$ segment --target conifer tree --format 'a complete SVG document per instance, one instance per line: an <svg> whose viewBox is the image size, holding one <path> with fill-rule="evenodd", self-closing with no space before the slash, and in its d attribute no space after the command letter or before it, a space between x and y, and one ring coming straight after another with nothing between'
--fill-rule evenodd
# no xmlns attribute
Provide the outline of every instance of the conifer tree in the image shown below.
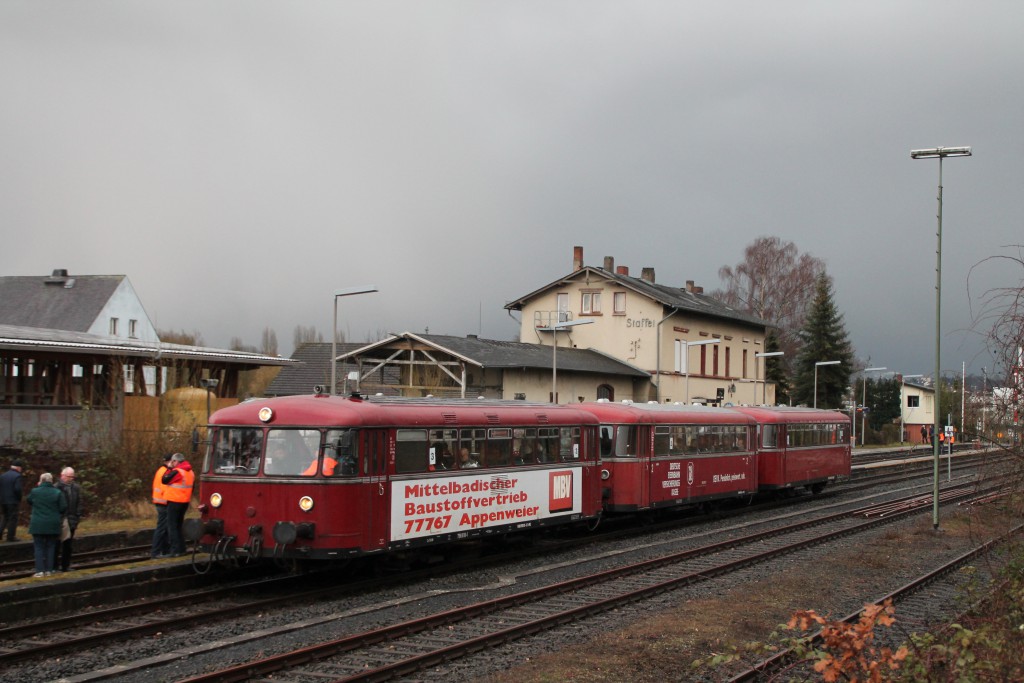
<svg viewBox="0 0 1024 683"><path fill-rule="evenodd" d="M796 364L796 375L793 393L796 401L810 406L816 403L818 408L841 408L846 397L853 366L853 353L843 321L835 306L831 280L822 272L817 279L815 297L803 327L800 332L802 348ZM824 361L840 361L837 365L817 366L817 401L815 401L815 364Z"/></svg>
<svg viewBox="0 0 1024 683"><path fill-rule="evenodd" d="M775 405L781 405L789 402L791 388L787 373L787 362L785 357L764 357L765 365L765 382L775 382ZM775 330L771 328L765 338L765 352L775 352L781 350L778 335Z"/></svg>

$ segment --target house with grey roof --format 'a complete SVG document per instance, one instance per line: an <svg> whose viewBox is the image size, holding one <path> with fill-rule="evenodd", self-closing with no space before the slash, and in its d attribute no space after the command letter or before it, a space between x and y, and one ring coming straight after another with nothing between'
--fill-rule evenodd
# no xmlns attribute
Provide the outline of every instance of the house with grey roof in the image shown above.
<svg viewBox="0 0 1024 683"><path fill-rule="evenodd" d="M206 409L236 403L240 373L266 366L286 366L294 361L259 354L161 342L136 292L125 275L71 275L65 270L54 270L50 276L0 276L0 448L18 449L30 442L36 449L87 452L110 440L174 430L187 431L206 420Z"/></svg>
<svg viewBox="0 0 1024 683"><path fill-rule="evenodd" d="M654 268L642 268L640 278L631 276L627 266L615 267L613 257L606 257L602 268L583 264L583 247L575 246L572 272L506 304L505 309L520 315L520 342L558 347L558 351L581 348L597 351L644 370L652 379L645 400L711 404L774 403L774 384L764 382L765 339L770 323L731 307L706 294L690 280L682 288L656 282Z"/></svg>

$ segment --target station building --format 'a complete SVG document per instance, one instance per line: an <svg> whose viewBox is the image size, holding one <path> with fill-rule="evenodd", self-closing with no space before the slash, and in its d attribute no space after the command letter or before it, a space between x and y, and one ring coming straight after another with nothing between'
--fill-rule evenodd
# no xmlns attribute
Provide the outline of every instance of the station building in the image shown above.
<svg viewBox="0 0 1024 683"><path fill-rule="evenodd" d="M508 303L505 308L520 315L522 343L594 350L643 370L650 375L650 383L630 397L597 389L596 398L711 404L709 405L775 403L775 383L765 382L765 339L770 323L728 306L704 293L703 288L688 280L683 288L657 283L654 268L642 268L639 278L630 275L628 266L615 266L613 257L605 257L602 267L586 266L583 260L583 247L574 247L572 272ZM559 384L560 403L577 394Z"/></svg>

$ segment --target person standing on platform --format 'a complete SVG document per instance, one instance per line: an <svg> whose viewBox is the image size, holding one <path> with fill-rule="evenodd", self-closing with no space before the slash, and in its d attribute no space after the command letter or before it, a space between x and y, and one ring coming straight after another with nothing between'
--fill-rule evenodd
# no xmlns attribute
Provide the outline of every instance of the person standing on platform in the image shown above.
<svg viewBox="0 0 1024 683"><path fill-rule="evenodd" d="M164 486L164 495L167 501L167 522L171 556L176 557L184 555L186 551L182 528L185 515L191 502L195 474L182 453L175 453L172 457L169 470L162 476L161 480Z"/></svg>
<svg viewBox="0 0 1024 683"><path fill-rule="evenodd" d="M167 516L167 501L165 495L165 489L162 479L164 474L168 472L171 464L172 453L166 453L163 459L163 464L156 470L152 483L152 500L157 513L157 522L154 532L151 550L151 558L161 558L169 556L170 550Z"/></svg>
<svg viewBox="0 0 1024 683"><path fill-rule="evenodd" d="M67 510L67 502L63 493L54 486L52 473L43 473L40 478L38 486L29 493L27 500L32 508L29 527L29 533L33 535L34 545L36 577L41 577L53 574L56 548L59 541L62 527L62 518Z"/></svg>
<svg viewBox="0 0 1024 683"><path fill-rule="evenodd" d="M66 466L61 472L60 479L56 486L65 496L67 503L67 509L65 517L67 522L69 533L67 539L62 536L58 548L58 561L54 564L60 572L69 572L72 556L72 546L76 530L82 516L81 495L81 488L75 481L75 469Z"/></svg>
<svg viewBox="0 0 1024 683"><path fill-rule="evenodd" d="M6 541L10 542L17 541L16 532L19 510L23 489L23 479L22 475L23 463L19 460L15 460L9 465L9 470L0 476L0 535L6 534Z"/></svg>

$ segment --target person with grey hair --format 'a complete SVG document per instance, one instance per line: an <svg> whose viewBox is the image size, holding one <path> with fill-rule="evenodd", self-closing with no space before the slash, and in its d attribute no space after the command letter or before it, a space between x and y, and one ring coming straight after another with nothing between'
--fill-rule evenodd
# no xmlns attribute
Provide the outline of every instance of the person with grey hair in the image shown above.
<svg viewBox="0 0 1024 683"><path fill-rule="evenodd" d="M69 532L67 539L62 532L61 539L57 547L57 559L55 565L61 573L69 571L72 557L72 548L74 536L82 516L81 493L81 486L75 482L76 473L74 469L69 466L61 471L60 480L56 485L65 497L67 504L66 519Z"/></svg>
<svg viewBox="0 0 1024 683"><path fill-rule="evenodd" d="M63 493L54 486L52 473L43 473L40 478L38 486L29 493L27 500L32 509L29 527L29 533L33 535L36 572L33 577L41 577L53 574L54 569L56 546L59 541L62 527L62 518L67 510L67 502Z"/></svg>

